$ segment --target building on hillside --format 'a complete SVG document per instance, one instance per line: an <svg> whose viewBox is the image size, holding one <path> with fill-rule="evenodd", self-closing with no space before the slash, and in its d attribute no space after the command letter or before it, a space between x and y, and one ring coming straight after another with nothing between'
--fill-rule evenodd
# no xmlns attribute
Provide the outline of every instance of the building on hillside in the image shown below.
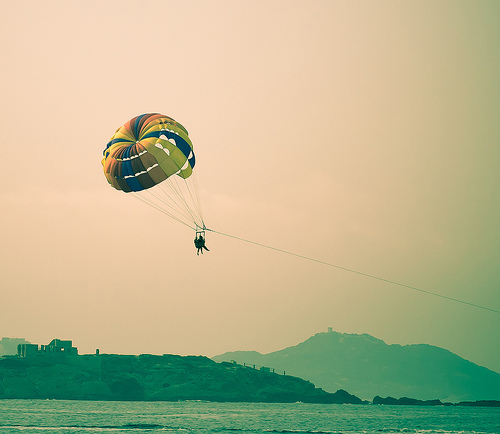
<svg viewBox="0 0 500 434"><path fill-rule="evenodd" d="M37 344L18 344L18 356L21 357L29 357L34 356L38 354L39 348Z"/></svg>
<svg viewBox="0 0 500 434"><path fill-rule="evenodd" d="M63 353L71 355L78 355L78 351L77 348L72 346L72 340L66 340L54 339L47 345L42 345L40 352L43 353Z"/></svg>
<svg viewBox="0 0 500 434"><path fill-rule="evenodd" d="M28 357L40 355L58 354L63 355L63 354L72 355L78 355L78 349L72 345L72 340L67 340L53 339L48 345L28 344L18 344L18 357Z"/></svg>

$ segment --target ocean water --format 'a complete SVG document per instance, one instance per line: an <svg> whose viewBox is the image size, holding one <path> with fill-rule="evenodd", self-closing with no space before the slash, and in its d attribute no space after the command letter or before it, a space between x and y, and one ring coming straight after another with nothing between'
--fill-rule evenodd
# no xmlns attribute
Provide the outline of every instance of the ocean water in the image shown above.
<svg viewBox="0 0 500 434"><path fill-rule="evenodd" d="M500 433L500 408L390 406L317 404L212 403L191 401L185 402L115 402L36 400L0 400L0 434L13 433L73 433L108 433L145 433L149 432L217 434L241 433L245 434L278 433L389 434L393 433L444 434Z"/></svg>

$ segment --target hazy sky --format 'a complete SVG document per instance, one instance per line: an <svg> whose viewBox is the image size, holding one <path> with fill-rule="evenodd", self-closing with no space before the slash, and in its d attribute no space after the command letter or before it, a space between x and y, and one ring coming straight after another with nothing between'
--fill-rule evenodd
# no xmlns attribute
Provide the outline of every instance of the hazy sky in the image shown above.
<svg viewBox="0 0 500 434"><path fill-rule="evenodd" d="M299 1L166 1L2 1L1 41L1 203L0 334L46 345L52 338L71 339L81 352L202 354L210 356L231 350L273 351L298 343L330 326L341 332L370 334L392 344L428 343L445 348L500 373L500 314L409 290L219 235L207 234L208 254L196 257L192 231L131 197L108 186L101 167L102 150L117 128L136 115L156 111L175 118L188 129L198 159L196 167L205 221L214 230L483 306L500 311L500 1Z"/></svg>

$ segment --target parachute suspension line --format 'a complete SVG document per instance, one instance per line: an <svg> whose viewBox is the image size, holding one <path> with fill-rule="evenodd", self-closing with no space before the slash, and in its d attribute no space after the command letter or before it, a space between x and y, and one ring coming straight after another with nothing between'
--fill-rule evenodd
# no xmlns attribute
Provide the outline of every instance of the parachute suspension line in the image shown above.
<svg viewBox="0 0 500 434"><path fill-rule="evenodd" d="M193 172L192 176L193 180L192 181L194 188L194 193L195 197L193 200L194 204L195 203L198 214L200 216L203 227L205 227L201 204L197 175L197 174Z"/></svg>
<svg viewBox="0 0 500 434"><path fill-rule="evenodd" d="M182 178L182 182L177 176L171 176L165 181L151 188L132 193L133 196L175 220L194 230L205 227L201 212L200 201L196 189L198 184L194 183L194 195L193 190L192 181L190 181L194 173L187 179Z"/></svg>
<svg viewBox="0 0 500 434"><path fill-rule="evenodd" d="M201 207L201 202L200 200L198 186L196 173L193 172L189 180L185 179L186 187L197 214L201 223L203 223L203 217Z"/></svg>
<svg viewBox="0 0 500 434"><path fill-rule="evenodd" d="M152 200L139 194L135 193L132 196L139 200L157 210L176 221L190 228L192 228L192 226L184 220L178 216L177 216L171 212L167 211L163 206L156 203Z"/></svg>
<svg viewBox="0 0 500 434"><path fill-rule="evenodd" d="M167 212L166 210L161 207L157 205L152 201L147 199L134 192L131 192L132 196L137 199L168 216L173 219L182 224L190 228L190 229L194 229L196 228L188 224L171 213Z"/></svg>
<svg viewBox="0 0 500 434"><path fill-rule="evenodd" d="M198 224L200 220L199 214L198 207L192 196L190 185L191 181L190 180L194 173L192 173L190 177L186 179L181 178L182 181L176 177L171 177L171 183L168 185L174 193L178 199L178 203L183 205L185 212L189 214L192 220L196 224ZM188 201L188 193L191 200L192 201Z"/></svg>
<svg viewBox="0 0 500 434"><path fill-rule="evenodd" d="M145 190L140 192L138 196L146 198L148 194L157 200L156 206L159 208L163 208L163 206L160 206L160 203L169 208L175 213L178 213L177 218L181 218L188 221L191 221L190 215L183 211L173 199L169 197L167 193L160 187L161 190L166 197L170 199L170 202L166 200L162 195L152 189ZM150 202L154 203L153 201Z"/></svg>
<svg viewBox="0 0 500 434"><path fill-rule="evenodd" d="M173 209L174 209L186 219L196 224L196 219L189 207L178 186L173 184L173 179L170 179L165 182L161 184L158 184L159 189L161 190L164 195L170 199L171 203L165 202Z"/></svg>
<svg viewBox="0 0 500 434"><path fill-rule="evenodd" d="M387 279L379 277L362 272L337 265L305 256L291 252L245 239L213 230L214 229L205 228L205 230L221 235L242 241L259 246L297 257L332 267L356 274L373 279L388 283L427 294L474 307L486 310L500 314L500 311L490 308L447 296L422 289Z"/></svg>

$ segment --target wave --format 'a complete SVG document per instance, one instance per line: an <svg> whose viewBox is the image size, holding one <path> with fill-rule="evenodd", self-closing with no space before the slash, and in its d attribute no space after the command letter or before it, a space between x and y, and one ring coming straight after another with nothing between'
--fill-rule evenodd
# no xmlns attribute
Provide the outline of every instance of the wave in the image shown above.
<svg viewBox="0 0 500 434"><path fill-rule="evenodd" d="M263 430L266 432L279 433L284 434L288 433L299 434L341 434L341 432L339 431L330 431L310 430L293 430L283 429L281 430Z"/></svg>
<svg viewBox="0 0 500 434"><path fill-rule="evenodd" d="M0 424L0 431L3 429L24 429L47 430L93 430L97 429L102 430L173 430L179 430L179 428L172 428L157 424L139 423L131 423L123 425L76 425L54 426L28 425L12 424L6 425Z"/></svg>
<svg viewBox="0 0 500 434"><path fill-rule="evenodd" d="M97 430L105 432L108 431L152 431L177 432L199 432L196 428L186 428L166 426L154 423L129 423L121 425L75 425L53 426L30 425L20 424L4 424L0 423L0 434L3 432L11 432L11 430L31 430L35 431L66 432L78 431L79 433L87 431L93 432ZM488 434L487 432L481 431L472 431L437 429L387 428L367 430L355 430L349 429L341 431L308 430L294 429L267 429L225 428L219 427L215 432L221 432L223 431L244 433L248 431L253 432L259 431L263 433L292 434L337 434L358 433L415 434Z"/></svg>
<svg viewBox="0 0 500 434"><path fill-rule="evenodd" d="M3 429L29 429L45 431L46 430L55 430L53 431L65 430L69 431L74 430L100 430L104 431L109 430L151 430L174 431L191 431L188 429L184 429L177 427L169 427L158 424L138 423L130 423L123 425L76 425L54 426L26 425L17 425L13 424L5 425L0 424L0 434ZM288 429L263 429L262 432L285 434L342 434L338 431L299 430ZM219 431L229 431L236 432L255 431L254 429L236 428L218 428Z"/></svg>
<svg viewBox="0 0 500 434"><path fill-rule="evenodd" d="M278 430L275 429L271 430L263 430L266 432L285 434L287 433L298 434L340 434L343 432L339 431L332 431L310 430L300 430L286 429Z"/></svg>
<svg viewBox="0 0 500 434"><path fill-rule="evenodd" d="M3 432L15 432L25 430L48 432L53 432L70 433L73 431L80 433L87 431L92 432L98 431L101 432L111 431L136 432L142 430L146 432L152 431L173 432L177 433L182 432L199 432L198 429L183 428L177 427L169 427L158 424L138 423L132 423L121 425L106 425L102 426L88 425L43 426L37 425L23 425L9 424L5 425L0 423L0 434ZM466 431L423 429L393 428L389 428L370 430L354 430L350 429L341 431L306 430L294 429L262 429L261 431L253 429L237 428L217 428L217 431L206 431L209 432L219 432L226 431L243 433L248 431L254 433L258 431L264 433L291 434L338 434L359 433L416 434L488 434L487 432L481 431Z"/></svg>

